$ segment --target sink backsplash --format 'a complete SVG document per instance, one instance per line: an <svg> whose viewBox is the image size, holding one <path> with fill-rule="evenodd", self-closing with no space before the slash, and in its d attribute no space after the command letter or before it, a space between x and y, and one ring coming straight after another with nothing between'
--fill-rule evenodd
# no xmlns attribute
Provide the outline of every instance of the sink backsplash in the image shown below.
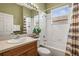
<svg viewBox="0 0 79 59"><path fill-rule="evenodd" d="M12 39L17 37L17 35L1 35L0 37L0 41L5 40ZM26 34L20 34L18 37L18 38L25 37L28 35Z"/></svg>

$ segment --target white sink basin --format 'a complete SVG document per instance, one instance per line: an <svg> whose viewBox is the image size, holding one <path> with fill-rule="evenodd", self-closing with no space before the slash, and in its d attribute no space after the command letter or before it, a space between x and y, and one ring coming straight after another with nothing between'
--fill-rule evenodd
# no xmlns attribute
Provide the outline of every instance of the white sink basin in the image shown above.
<svg viewBox="0 0 79 59"><path fill-rule="evenodd" d="M20 38L18 39L11 39L6 42L10 43L19 43L24 42L25 38Z"/></svg>

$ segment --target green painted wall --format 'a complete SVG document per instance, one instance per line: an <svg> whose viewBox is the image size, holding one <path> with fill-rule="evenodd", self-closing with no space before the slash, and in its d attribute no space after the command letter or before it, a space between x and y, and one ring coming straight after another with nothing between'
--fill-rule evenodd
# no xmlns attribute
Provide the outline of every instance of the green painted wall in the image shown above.
<svg viewBox="0 0 79 59"><path fill-rule="evenodd" d="M38 14L38 12L34 10L32 10L32 17Z"/></svg>
<svg viewBox="0 0 79 59"><path fill-rule="evenodd" d="M32 10L29 9L25 7L23 7L23 16L31 17L32 15Z"/></svg>
<svg viewBox="0 0 79 59"><path fill-rule="evenodd" d="M46 4L44 3L36 3L37 7L38 6L41 11L47 10L46 9Z"/></svg>

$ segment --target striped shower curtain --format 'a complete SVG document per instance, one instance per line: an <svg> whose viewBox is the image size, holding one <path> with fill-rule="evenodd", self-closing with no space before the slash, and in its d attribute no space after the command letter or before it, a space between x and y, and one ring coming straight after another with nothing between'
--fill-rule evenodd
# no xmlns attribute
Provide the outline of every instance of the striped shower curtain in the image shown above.
<svg viewBox="0 0 79 59"><path fill-rule="evenodd" d="M66 49L65 55L68 56L79 56L79 3L75 3L74 2L73 7L72 20L71 18L72 22L70 25L70 28L68 38Z"/></svg>

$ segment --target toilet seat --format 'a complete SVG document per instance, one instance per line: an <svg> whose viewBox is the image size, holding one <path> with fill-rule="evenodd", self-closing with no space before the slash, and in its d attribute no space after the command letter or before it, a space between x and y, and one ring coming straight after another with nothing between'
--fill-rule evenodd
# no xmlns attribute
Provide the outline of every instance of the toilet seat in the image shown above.
<svg viewBox="0 0 79 59"><path fill-rule="evenodd" d="M51 53L49 49L43 47L39 47L38 50L40 53L46 54L50 54Z"/></svg>

